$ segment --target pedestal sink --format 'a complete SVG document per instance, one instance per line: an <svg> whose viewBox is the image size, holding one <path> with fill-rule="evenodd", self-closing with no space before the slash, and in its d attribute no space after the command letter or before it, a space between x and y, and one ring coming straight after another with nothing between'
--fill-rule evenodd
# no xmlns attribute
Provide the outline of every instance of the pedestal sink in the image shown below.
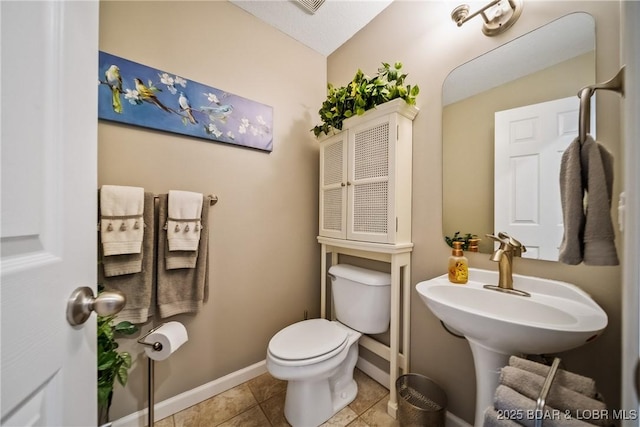
<svg viewBox="0 0 640 427"><path fill-rule="evenodd" d="M469 268L469 282L464 285L453 284L449 282L446 274L417 284L416 288L422 300L433 313L449 327L464 335L471 347L476 374L476 397L475 426L482 426L484 410L492 405L494 392L498 384L500 369L507 364L510 355L558 353L578 347L596 338L607 325L607 315L584 291L568 283L534 277L513 274L513 288L530 293L529 297L504 293L484 288L485 284L495 285L498 281L498 272Z"/></svg>

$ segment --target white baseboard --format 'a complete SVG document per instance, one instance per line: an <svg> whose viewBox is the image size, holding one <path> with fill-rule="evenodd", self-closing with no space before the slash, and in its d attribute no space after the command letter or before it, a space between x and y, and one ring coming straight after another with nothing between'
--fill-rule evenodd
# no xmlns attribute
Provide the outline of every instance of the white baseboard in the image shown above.
<svg viewBox="0 0 640 427"><path fill-rule="evenodd" d="M381 369L377 366L359 356L356 365L357 368L383 386L389 390L390 378L389 372L385 371Z"/></svg>
<svg viewBox="0 0 640 427"><path fill-rule="evenodd" d="M267 372L265 360L257 363L195 388L163 401L155 404L154 420L158 421L181 411L241 384ZM148 411L149 410L145 409L113 421L113 427L143 427L147 425Z"/></svg>
<svg viewBox="0 0 640 427"><path fill-rule="evenodd" d="M155 404L155 411L154 415L155 421L160 420L179 412L263 374L267 372L265 360L252 365L173 397ZM359 369L386 388L389 389L389 373L381 369L370 362L360 357L356 365ZM143 427L147 425L148 410L146 409L126 416L112 422L112 427ZM447 411L446 418L446 427L471 427L473 426Z"/></svg>

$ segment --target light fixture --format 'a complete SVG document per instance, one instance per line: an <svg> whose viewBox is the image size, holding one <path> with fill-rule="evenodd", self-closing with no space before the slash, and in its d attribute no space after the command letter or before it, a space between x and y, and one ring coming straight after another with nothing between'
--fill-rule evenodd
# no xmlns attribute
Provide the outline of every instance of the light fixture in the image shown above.
<svg viewBox="0 0 640 427"><path fill-rule="evenodd" d="M502 33L512 26L520 16L523 8L523 0L493 0L479 10L471 14L469 5L465 4L459 6L454 9L451 14L451 18L459 27L469 20L478 15L482 16L484 23L482 30L485 35L490 36L494 36Z"/></svg>

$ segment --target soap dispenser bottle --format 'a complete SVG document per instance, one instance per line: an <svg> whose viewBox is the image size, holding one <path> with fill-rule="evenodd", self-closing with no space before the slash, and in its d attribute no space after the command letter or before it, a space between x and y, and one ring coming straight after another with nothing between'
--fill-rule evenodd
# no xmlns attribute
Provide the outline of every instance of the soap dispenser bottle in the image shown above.
<svg viewBox="0 0 640 427"><path fill-rule="evenodd" d="M454 241L452 254L449 258L448 265L448 278L450 282L458 284L466 284L468 280L468 261L463 253L461 241Z"/></svg>

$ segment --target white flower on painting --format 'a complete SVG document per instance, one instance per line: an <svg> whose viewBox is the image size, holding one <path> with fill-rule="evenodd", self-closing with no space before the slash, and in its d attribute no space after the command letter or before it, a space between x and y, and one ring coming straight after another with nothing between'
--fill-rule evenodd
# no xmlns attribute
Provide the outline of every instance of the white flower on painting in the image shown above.
<svg viewBox="0 0 640 427"><path fill-rule="evenodd" d="M184 79L178 76L175 76L174 80L176 85L179 85L183 87L184 88L186 87L187 81Z"/></svg>
<svg viewBox="0 0 640 427"><path fill-rule="evenodd" d="M205 93L209 102L218 104L220 103L216 95L212 93Z"/></svg>
<svg viewBox="0 0 640 427"><path fill-rule="evenodd" d="M214 135L215 137L219 138L222 134L222 132L217 128L215 124L211 123L208 125L209 133L210 133Z"/></svg>
<svg viewBox="0 0 640 427"><path fill-rule="evenodd" d="M138 91L136 90L126 89L125 98L126 99L133 105L141 103L140 95Z"/></svg>
<svg viewBox="0 0 640 427"><path fill-rule="evenodd" d="M173 86L174 84L174 80L168 73L164 73L160 75L161 84L162 83L168 86Z"/></svg>
<svg viewBox="0 0 640 427"><path fill-rule="evenodd" d="M164 73L160 75L159 74L161 83L166 85L170 93L174 95L178 92L174 85L175 81L168 73Z"/></svg>
<svg viewBox="0 0 640 427"><path fill-rule="evenodd" d="M235 136L232 131L228 130L230 131L227 131L226 135L229 139L234 140L235 138Z"/></svg>
<svg viewBox="0 0 640 427"><path fill-rule="evenodd" d="M266 126L267 124L263 117L259 115L259 116L256 117L257 122L261 125Z"/></svg>
<svg viewBox="0 0 640 427"><path fill-rule="evenodd" d="M247 132L247 128L251 127L250 126L250 124L247 118L242 118L239 126L238 131L241 134L246 134Z"/></svg>

